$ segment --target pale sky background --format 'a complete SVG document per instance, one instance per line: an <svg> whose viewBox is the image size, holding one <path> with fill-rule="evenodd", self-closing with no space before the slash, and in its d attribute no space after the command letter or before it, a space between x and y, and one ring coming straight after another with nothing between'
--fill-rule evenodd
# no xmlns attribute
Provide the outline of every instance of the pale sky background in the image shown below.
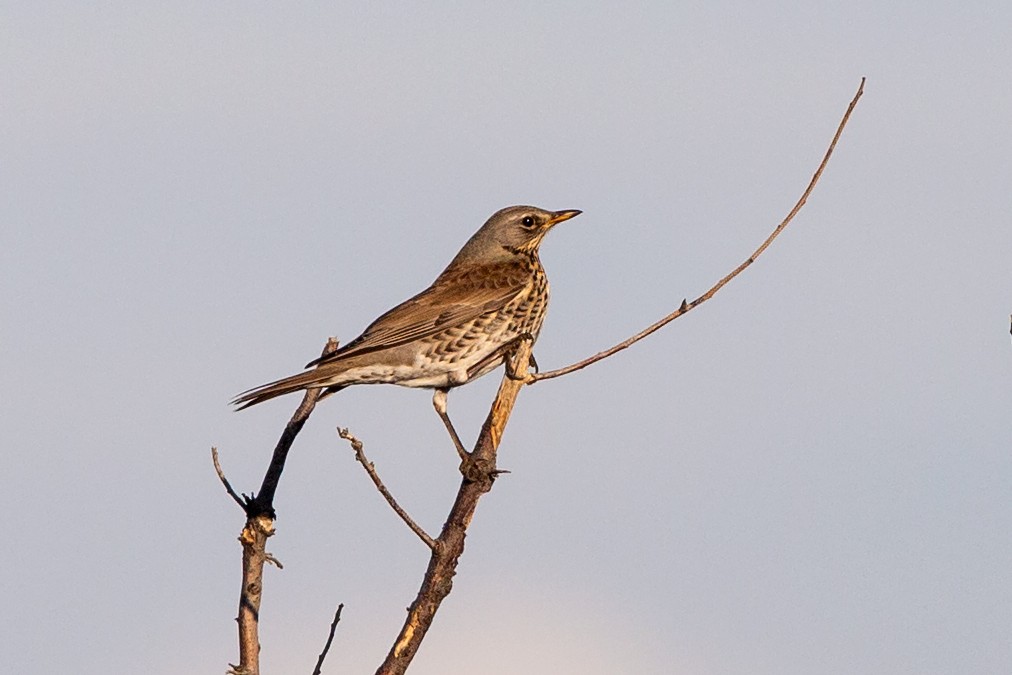
<svg viewBox="0 0 1012 675"><path fill-rule="evenodd" d="M862 75L869 77L865 96L810 204L764 258L710 302L631 350L585 371L523 390L499 457L510 473L481 501L454 587L411 670L413 674L999 673L1012 664L1012 223L1012 6L1000 3L511 3L510 8L381 4L353 11L307 3L4 3L0 10L0 302L4 536L0 581L0 671L7 673L222 673L235 656L242 514L222 491L209 460L213 444L237 490L256 490L294 396L236 414L226 404L240 390L298 371L332 334L348 341L377 315L426 286L492 211L515 202L585 211L550 234L541 252L553 286L553 305L535 353L544 369L563 366L624 338L704 290L746 256L793 205L814 169ZM390 646L426 567L427 551L383 503L334 427L350 426L395 494L432 533L438 531L459 481L458 463L425 391L360 386L321 404L294 448L276 502L280 517L270 547L286 568L267 570L261 629L265 673L310 673L337 602L347 605L325 673L372 673ZM450 412L472 439L499 382L496 374L450 396Z"/></svg>

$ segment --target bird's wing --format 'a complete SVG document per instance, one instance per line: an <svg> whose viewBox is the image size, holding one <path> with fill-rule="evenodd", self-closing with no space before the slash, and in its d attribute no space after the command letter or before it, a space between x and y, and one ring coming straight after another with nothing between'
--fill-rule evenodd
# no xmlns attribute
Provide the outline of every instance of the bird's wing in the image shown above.
<svg viewBox="0 0 1012 675"><path fill-rule="evenodd" d="M360 336L331 355L310 362L306 367L312 367L360 354L394 347L435 334L449 326L468 323L485 314L500 310L527 287L530 280L530 268L524 264L510 262L496 265L486 265L456 272L445 271L429 288L390 310L374 321Z"/></svg>

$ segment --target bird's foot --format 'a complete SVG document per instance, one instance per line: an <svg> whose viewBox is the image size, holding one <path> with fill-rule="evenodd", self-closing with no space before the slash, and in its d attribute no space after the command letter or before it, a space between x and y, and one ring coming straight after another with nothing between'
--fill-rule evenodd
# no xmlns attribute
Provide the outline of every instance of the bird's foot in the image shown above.
<svg viewBox="0 0 1012 675"><path fill-rule="evenodd" d="M519 368L513 364L513 358L520 343L524 341L528 341L533 342L535 338L530 332L523 332L505 344L504 348L508 353L509 357L505 362L506 366L505 373L508 378L515 381L529 382L530 374L519 374ZM532 352L529 359L529 364L536 369L537 365Z"/></svg>

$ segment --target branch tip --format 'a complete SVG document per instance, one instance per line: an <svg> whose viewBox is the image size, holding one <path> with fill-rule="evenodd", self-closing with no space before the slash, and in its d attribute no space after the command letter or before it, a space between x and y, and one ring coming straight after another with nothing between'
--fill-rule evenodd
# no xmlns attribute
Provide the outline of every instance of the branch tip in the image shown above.
<svg viewBox="0 0 1012 675"><path fill-rule="evenodd" d="M225 476L219 460L218 449L212 445L211 450L213 464L219 479L221 481L227 492L238 505L245 510L246 506L244 502L234 490Z"/></svg>

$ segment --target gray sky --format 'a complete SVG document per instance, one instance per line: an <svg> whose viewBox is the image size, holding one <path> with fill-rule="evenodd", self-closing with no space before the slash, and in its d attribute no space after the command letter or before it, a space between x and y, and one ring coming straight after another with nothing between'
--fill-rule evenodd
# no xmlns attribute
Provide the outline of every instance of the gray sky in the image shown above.
<svg viewBox="0 0 1012 675"><path fill-rule="evenodd" d="M862 75L868 89L822 182L802 214L761 261L704 306L631 350L578 374L523 390L499 460L511 471L480 504L456 583L412 669L417 675L456 673L994 673L1012 663L1012 432L1010 158L1009 7L958 3L858 3L512 4L510 8L380 6L355 11L260 3L5 3L0 12L0 320L5 535L0 632L5 673L219 673L234 659L241 514L218 485L207 451L214 443L237 490L256 489L277 435L298 400L289 397L236 415L225 404L241 390L296 371L333 335L348 341L378 314L426 286L492 211L515 202L585 211L552 232L541 251L553 285L553 305L536 351L543 368L558 367L611 345L705 290L756 246L800 195ZM456 457L424 391L360 386L321 404L295 447L277 499L279 533L269 546L286 568L268 570L262 620L265 673L310 672L337 602L347 605L326 672L371 673L389 647L426 566L426 550L384 504L333 428L349 425L404 505L432 532L441 524L459 479ZM473 438L499 379L496 375L450 395L450 410L464 435Z"/></svg>

